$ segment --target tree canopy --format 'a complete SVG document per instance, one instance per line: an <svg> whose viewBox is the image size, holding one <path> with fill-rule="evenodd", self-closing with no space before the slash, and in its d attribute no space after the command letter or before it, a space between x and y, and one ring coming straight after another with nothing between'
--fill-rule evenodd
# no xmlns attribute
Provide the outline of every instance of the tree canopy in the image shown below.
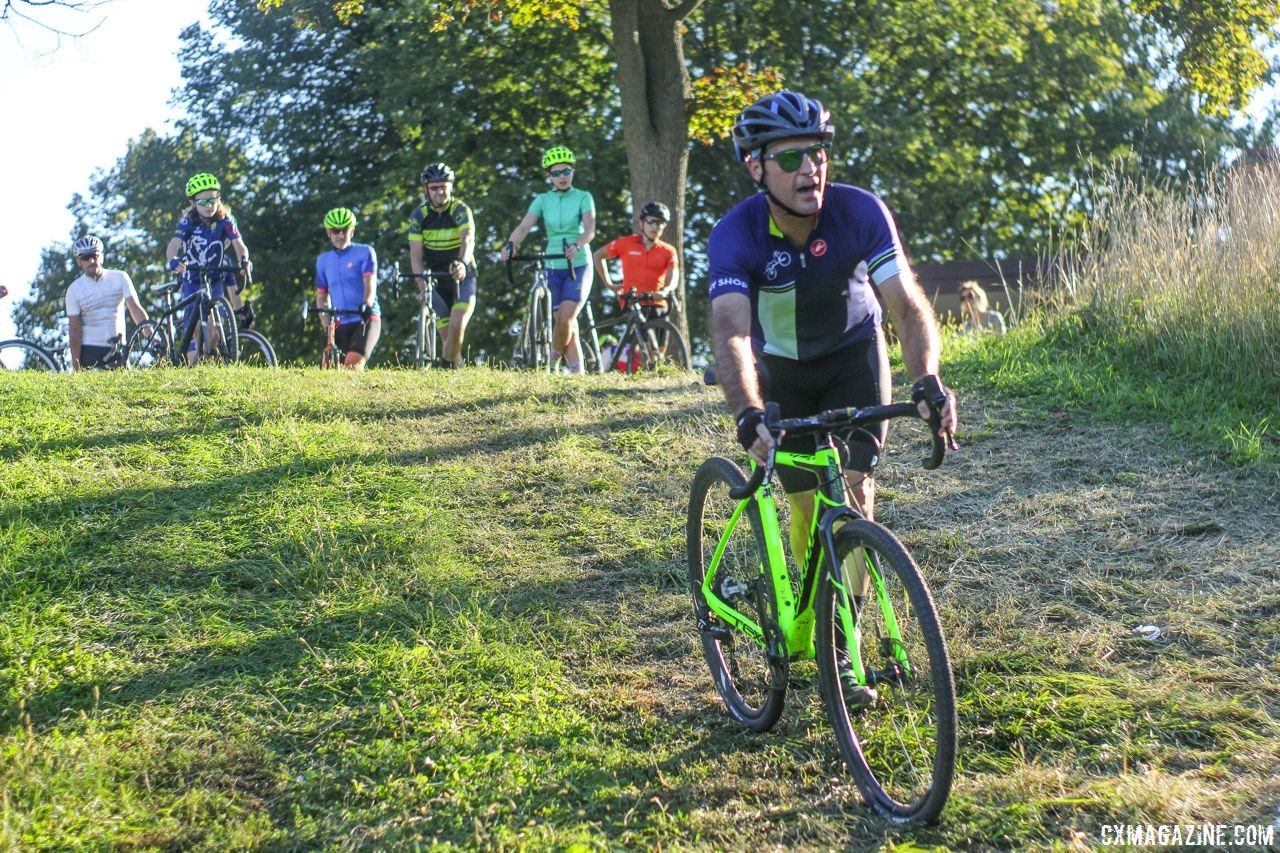
<svg viewBox="0 0 1280 853"><path fill-rule="evenodd" d="M925 0L850 3L839 0L709 0L678 5L619 0L580 3L473 0L450 3L215 0L210 11L221 32L190 28L183 36L185 118L172 134L143 133L73 208L82 222L109 241L109 261L130 262L136 278L158 277L162 250L182 209L182 182L194 170L218 173L252 252L260 281L255 297L267 332L287 357L307 347L296 308L310 293L315 255L327 248L319 223L326 209L351 206L359 217L356 240L373 243L385 268L407 254L402 222L419 199L418 172L427 162L446 161L457 171L456 194L475 209L481 270L479 308L467 341L472 355L504 356L521 295L488 258L542 187L539 153L550 144L568 144L579 156L576 184L596 195L600 241L630 231L632 195L643 193L673 205L694 289L708 228L736 201L754 190L724 141L734 114L755 93L785 85L818 97L833 109L838 131L832 177L880 192L895 212L911 257L940 260L1022 256L1089 215L1089 194L1079 191L1093 169L1119 167L1147 179L1180 181L1253 141L1234 121L1236 109L1266 71L1252 44L1275 20L1275 9L1239 0L1209 4L977 0L960 6ZM60 299L71 271L58 252L51 252L33 289L37 303ZM391 358L407 334L412 307L407 293L391 298L382 356ZM619 46L620 21L633 41L646 26L663 38L629 58ZM17 318L28 329L44 325L57 312L30 307ZM1205 62L1210 41L1226 52L1219 63ZM637 8L661 5L663 13L641 22ZM1240 38L1205 31L1204 21L1217 22ZM696 336L701 299L687 299Z"/></svg>

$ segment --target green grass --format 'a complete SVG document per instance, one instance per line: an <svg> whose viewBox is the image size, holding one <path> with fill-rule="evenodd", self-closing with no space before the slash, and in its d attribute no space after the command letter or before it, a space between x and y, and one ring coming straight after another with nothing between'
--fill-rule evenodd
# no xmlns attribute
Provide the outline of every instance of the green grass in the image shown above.
<svg viewBox="0 0 1280 853"><path fill-rule="evenodd" d="M723 713L700 655L685 586L684 515L688 483L702 457L731 451L730 422L717 393L688 378L546 377L474 368L458 373L204 370L0 379L0 849L405 849L436 844L457 849L953 849L1096 844L1104 822L1270 822L1277 802L1280 584L1275 575L1276 472L1264 458L1240 469L1210 448L1187 474L1174 435L1195 428L1135 405L1113 425L1104 406L1067 406L1046 435L1042 401L1055 395L1067 359L1032 356L991 373L1006 343L957 344L947 371L966 396L966 447L933 476L920 470L921 436L901 427L882 474L882 516L916 553L943 609L960 691L962 757L954 797L938 826L895 830L868 813L840 764L810 665L799 665L785 716L770 734L748 735ZM1132 634L1139 622L1163 627L1155 644ZM1096 366L1080 361L1081 383L1102 387ZM1013 386L1040 390L1017 401L1004 395Z"/></svg>

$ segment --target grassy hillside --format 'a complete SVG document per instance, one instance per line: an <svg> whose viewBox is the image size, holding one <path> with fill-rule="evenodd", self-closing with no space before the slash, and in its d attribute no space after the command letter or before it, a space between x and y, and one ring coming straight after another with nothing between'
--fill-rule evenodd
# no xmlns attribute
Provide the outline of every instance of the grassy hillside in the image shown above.
<svg viewBox="0 0 1280 853"><path fill-rule="evenodd" d="M810 665L799 665L784 720L768 735L747 735L723 714L700 656L684 584L684 493L700 459L732 448L719 395L688 378L546 377L473 368L458 373L177 371L0 379L0 848L342 849L439 844L460 849L701 849L1096 846L1104 823L1271 823L1280 800L1279 483L1273 465L1238 469L1172 441L1165 423L1109 423L1084 410L994 396L986 368L1002 359L994 342L963 349L964 445L936 475L919 470L920 436L900 427L882 473L881 517L914 549L942 606L961 694L961 767L951 805L935 828L893 830L867 812L839 763ZM1154 641L1133 632L1141 624L1162 629Z"/></svg>

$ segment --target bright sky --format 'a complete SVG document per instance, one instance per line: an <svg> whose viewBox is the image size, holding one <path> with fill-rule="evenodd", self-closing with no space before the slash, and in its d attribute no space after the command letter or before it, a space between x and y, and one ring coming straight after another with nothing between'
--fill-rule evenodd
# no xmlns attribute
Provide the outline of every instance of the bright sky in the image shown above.
<svg viewBox="0 0 1280 853"><path fill-rule="evenodd" d="M54 242L68 240L74 221L66 206L75 192L86 194L94 171L109 168L125 153L128 142L149 127L161 129L172 115L169 97L181 81L177 55L180 31L195 21L206 21L206 3L199 0L111 0L86 14L58 16L57 21L67 31L82 32L101 20L99 28L78 39L63 39L60 46L52 35L27 21L0 23L0 99L6 126L0 137L0 185L5 193L0 209L0 280L11 292L0 304L0 339L13 335L9 306L25 296L38 268L41 249ZM17 10L32 12L19 3Z"/></svg>

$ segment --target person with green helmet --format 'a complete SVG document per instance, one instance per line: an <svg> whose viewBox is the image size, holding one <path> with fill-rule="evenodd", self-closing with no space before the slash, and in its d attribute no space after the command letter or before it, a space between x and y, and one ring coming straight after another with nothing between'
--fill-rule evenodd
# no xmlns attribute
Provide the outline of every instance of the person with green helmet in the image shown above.
<svg viewBox="0 0 1280 853"><path fill-rule="evenodd" d="M511 234L499 257L504 262L513 254L540 218L547 235L546 254L565 256L548 261L548 285L551 290L555 324L552 346L552 362L562 357L570 373L582 373L582 354L577 327L577 315L589 296L593 275L592 255L589 244L595 235L595 207L592 193L572 187L576 155L565 146L554 146L544 153L541 163L553 188L536 196L522 220Z"/></svg>
<svg viewBox="0 0 1280 853"><path fill-rule="evenodd" d="M225 259L234 251L239 266L247 277L251 270L249 252L230 209L221 196L219 179L213 174L202 172L194 175L186 182L185 191L190 206L180 220L165 252L169 269L177 272L181 278L183 299L201 289L200 273L188 270L189 266L208 268L233 266ZM253 324L252 306L242 300L233 274L228 272L207 276L214 299L225 293L236 312L241 326L249 329ZM184 328L195 320L197 310L194 304L188 308L183 320ZM193 362L196 356L193 343L187 359Z"/></svg>
<svg viewBox="0 0 1280 853"><path fill-rule="evenodd" d="M320 255L316 263L316 304L319 308L335 310L333 316L321 314L326 326L331 322L337 323L334 339L337 346L345 353L344 366L357 371L363 370L380 337L381 321L376 289L377 257L372 246L353 242L356 220L353 212L344 206L328 211L322 223L333 249Z"/></svg>

